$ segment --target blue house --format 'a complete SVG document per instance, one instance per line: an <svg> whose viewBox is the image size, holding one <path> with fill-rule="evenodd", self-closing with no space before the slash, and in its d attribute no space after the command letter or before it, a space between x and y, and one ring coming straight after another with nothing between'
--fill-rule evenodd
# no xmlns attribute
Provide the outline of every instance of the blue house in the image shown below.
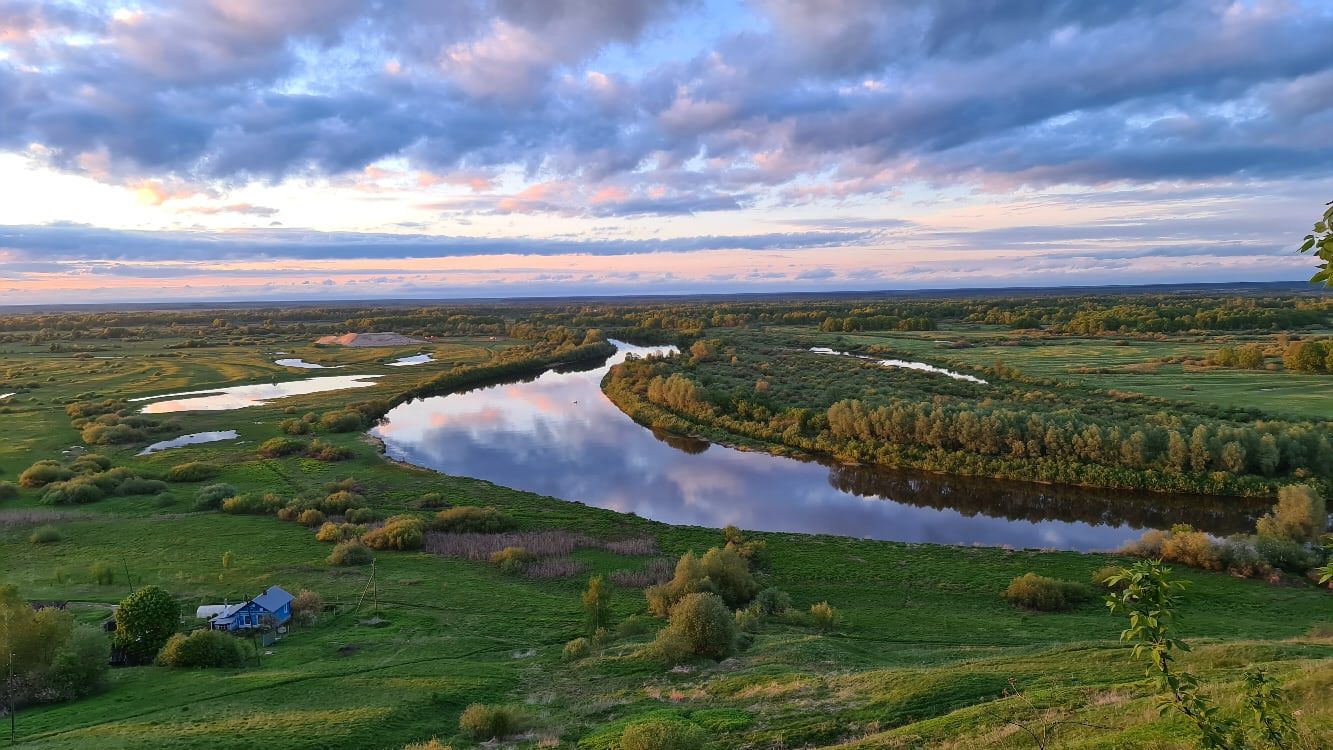
<svg viewBox="0 0 1333 750"><path fill-rule="evenodd" d="M291 620L291 607L294 597L279 586L272 586L260 595L246 602L227 605L208 621L212 630L236 631L256 628L266 625L276 627L284 625Z"/></svg>

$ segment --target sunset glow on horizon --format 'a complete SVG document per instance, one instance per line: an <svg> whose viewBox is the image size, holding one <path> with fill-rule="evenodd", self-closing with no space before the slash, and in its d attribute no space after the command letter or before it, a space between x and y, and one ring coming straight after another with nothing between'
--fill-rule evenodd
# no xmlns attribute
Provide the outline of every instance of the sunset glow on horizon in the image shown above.
<svg viewBox="0 0 1333 750"><path fill-rule="evenodd" d="M116 3L14 1L0 4L0 293L4 303L394 298L847 290L1299 280L1310 276L1315 261L1293 252L1310 220L1333 194L1333 60L1317 42L1333 33L1333 8L1326 3L1277 0L1021 4L1005 8L952 0L705 0L386 2L263 3L253 0Z"/></svg>

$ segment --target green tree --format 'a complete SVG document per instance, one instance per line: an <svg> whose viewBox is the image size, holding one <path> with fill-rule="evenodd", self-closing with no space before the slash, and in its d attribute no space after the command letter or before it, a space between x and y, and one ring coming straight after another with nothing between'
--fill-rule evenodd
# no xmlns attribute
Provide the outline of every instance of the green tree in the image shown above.
<svg viewBox="0 0 1333 750"><path fill-rule="evenodd" d="M132 662L145 663L152 660L166 642L175 632L180 620L180 606L166 591L156 586L148 586L137 590L121 601L116 613L115 645L123 650Z"/></svg>
<svg viewBox="0 0 1333 750"><path fill-rule="evenodd" d="M1314 255L1321 260L1319 271L1312 276L1311 281L1317 283L1322 283L1328 286L1333 286L1333 202L1329 202L1320 220L1315 223L1311 234L1306 235L1299 251L1304 253L1313 251Z"/></svg>
<svg viewBox="0 0 1333 750"><path fill-rule="evenodd" d="M598 575L590 577L587 589L582 594L582 602L585 615L585 625L589 635L595 634L598 629L608 627L610 623L610 592L602 576Z"/></svg>

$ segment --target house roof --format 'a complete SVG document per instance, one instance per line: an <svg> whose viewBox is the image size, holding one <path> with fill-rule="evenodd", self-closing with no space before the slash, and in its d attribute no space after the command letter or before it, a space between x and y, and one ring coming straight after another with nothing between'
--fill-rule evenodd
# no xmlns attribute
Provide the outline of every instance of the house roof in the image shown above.
<svg viewBox="0 0 1333 750"><path fill-rule="evenodd" d="M291 594L280 587L275 585L271 587L263 593L252 600L255 604L270 612L276 612L284 606L292 602L294 598Z"/></svg>

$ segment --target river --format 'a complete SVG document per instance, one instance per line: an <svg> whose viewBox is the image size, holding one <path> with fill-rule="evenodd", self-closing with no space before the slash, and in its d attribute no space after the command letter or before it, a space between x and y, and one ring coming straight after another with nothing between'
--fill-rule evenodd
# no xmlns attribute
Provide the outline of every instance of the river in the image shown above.
<svg viewBox="0 0 1333 750"><path fill-rule="evenodd" d="M1112 550L1147 529L1187 523L1219 535L1250 529L1260 505L1232 498L1204 498L1094 490L870 468L740 450L651 430L635 423L604 396L599 383L610 367L630 355L647 356L667 349L615 343L620 351L602 366L578 371L548 371L535 378L402 404L371 432L383 441L390 458L440 471L675 524L721 527L730 523L747 530L817 533L909 542L1087 550Z"/></svg>

